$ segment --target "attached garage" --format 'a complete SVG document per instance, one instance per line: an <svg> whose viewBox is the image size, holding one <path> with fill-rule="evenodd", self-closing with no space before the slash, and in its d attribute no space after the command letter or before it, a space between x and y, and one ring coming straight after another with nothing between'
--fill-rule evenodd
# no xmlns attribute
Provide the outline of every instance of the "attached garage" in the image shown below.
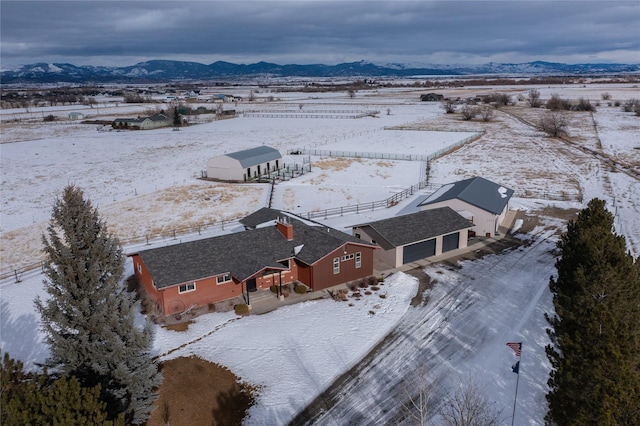
<svg viewBox="0 0 640 426"><path fill-rule="evenodd" d="M441 207L373 222L352 226L352 235L380 246L383 250L377 250L374 254L374 260L393 268L422 259L439 255L445 252L467 247L468 230L473 227L473 223L448 207Z"/></svg>
<svg viewBox="0 0 640 426"><path fill-rule="evenodd" d="M436 239L431 239L426 241L408 245L403 248L403 264L409 263L425 258L430 257L435 255L436 251Z"/></svg>
<svg viewBox="0 0 640 426"><path fill-rule="evenodd" d="M446 252L458 249L459 248L460 232L456 232L448 235L443 236L443 240L442 251L443 253Z"/></svg>

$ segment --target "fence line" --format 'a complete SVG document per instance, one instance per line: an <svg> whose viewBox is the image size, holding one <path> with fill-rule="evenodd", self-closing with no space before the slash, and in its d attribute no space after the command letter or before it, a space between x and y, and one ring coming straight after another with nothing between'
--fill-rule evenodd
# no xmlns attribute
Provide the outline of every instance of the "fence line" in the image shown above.
<svg viewBox="0 0 640 426"><path fill-rule="evenodd" d="M266 113L250 113L246 112L242 115L246 117L269 118L307 118L330 119L356 119L379 114L379 112L371 111L373 112L365 112L350 114L321 114L295 113L276 113L272 112Z"/></svg>

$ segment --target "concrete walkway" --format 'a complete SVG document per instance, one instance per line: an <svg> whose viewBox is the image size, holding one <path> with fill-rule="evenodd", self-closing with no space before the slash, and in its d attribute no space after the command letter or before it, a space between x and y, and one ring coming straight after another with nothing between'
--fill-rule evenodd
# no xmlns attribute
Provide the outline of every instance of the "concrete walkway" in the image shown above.
<svg viewBox="0 0 640 426"><path fill-rule="evenodd" d="M499 234L491 237L475 237L467 242L470 244L465 248L456 250L406 264L393 269L390 265L376 262L374 265L374 275L380 277L385 277L399 271L404 272L438 263L468 253L478 251L484 247L500 240L506 236L516 220L517 211L509 210L502 225L499 229ZM269 290L259 290L250 294L251 310L251 314L263 314L275 310L280 307L310 300L325 299L329 299L330 296L327 290L337 291L338 289L347 288L347 284L342 284L337 286L314 292L309 292L305 294L298 294L294 292L280 301L277 296Z"/></svg>

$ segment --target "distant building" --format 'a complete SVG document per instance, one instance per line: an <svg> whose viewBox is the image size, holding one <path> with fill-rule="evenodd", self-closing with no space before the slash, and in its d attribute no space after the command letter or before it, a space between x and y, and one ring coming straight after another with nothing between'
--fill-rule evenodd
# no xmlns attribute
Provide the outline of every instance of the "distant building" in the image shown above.
<svg viewBox="0 0 640 426"><path fill-rule="evenodd" d="M502 223L508 211L508 202L515 191L480 177L476 177L444 185L419 204L420 210L427 210L446 206L450 207L460 214L474 223L473 231L480 235L494 235L498 233L499 227Z"/></svg>
<svg viewBox="0 0 640 426"><path fill-rule="evenodd" d="M72 120L80 120L85 118L85 114L81 112L71 112L68 114L68 118Z"/></svg>
<svg viewBox="0 0 640 426"><path fill-rule="evenodd" d="M279 151L273 148L266 146L258 147L222 155L209 159L206 167L207 177L213 179L224 181L235 181L239 182L252 180L273 171L277 171L282 165L282 157Z"/></svg>
<svg viewBox="0 0 640 426"><path fill-rule="evenodd" d="M149 117L127 118L116 118L112 123L112 127L115 129L144 130L166 127L172 126L172 120L163 114L155 114Z"/></svg>
<svg viewBox="0 0 640 426"><path fill-rule="evenodd" d="M434 102L443 101L445 97L441 94L433 93L429 93L427 94L423 94L420 96L420 100L423 101Z"/></svg>

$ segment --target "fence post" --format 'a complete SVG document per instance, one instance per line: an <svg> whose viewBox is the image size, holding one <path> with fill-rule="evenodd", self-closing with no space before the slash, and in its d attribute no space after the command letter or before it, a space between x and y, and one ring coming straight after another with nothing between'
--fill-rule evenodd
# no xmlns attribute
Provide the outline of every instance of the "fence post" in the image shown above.
<svg viewBox="0 0 640 426"><path fill-rule="evenodd" d="M17 272L18 271L14 269L15 281L17 283L19 283L20 282Z"/></svg>

